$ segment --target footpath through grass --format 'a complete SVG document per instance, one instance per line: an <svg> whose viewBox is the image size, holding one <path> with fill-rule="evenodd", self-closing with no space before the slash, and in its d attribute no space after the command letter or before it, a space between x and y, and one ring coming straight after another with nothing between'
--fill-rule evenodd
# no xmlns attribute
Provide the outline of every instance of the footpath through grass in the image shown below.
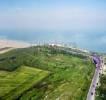
<svg viewBox="0 0 106 100"><path fill-rule="evenodd" d="M13 100L13 99L18 97L19 95L20 97L20 94L27 90L38 83L40 81L48 75L48 72L47 71L43 71L38 69L25 66L22 66L20 67L14 71L13 72L1 71L0 72L0 97L5 100Z"/></svg>

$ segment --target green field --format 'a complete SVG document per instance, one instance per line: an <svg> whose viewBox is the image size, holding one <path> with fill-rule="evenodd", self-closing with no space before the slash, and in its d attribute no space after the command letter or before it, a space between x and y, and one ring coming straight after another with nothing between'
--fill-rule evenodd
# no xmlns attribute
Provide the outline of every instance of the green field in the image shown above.
<svg viewBox="0 0 106 100"><path fill-rule="evenodd" d="M72 54L63 50L62 51L59 47L41 46L37 46L35 47L13 50L0 56L0 69L8 71L8 73L13 73L17 71L17 70L21 68L20 66L25 65L23 66L28 66L34 70L35 69L36 70L36 68L41 70L44 73L40 73L40 76L36 78L36 72L34 73L27 70L27 73L30 73L28 81L27 82L31 82L31 80L36 83L28 86L29 83L27 84L23 84L22 88L23 87L25 87L29 89L27 89L23 91L20 90L23 89L19 86L21 88L14 89L14 91L13 92L9 92L8 95L4 95L4 98L8 98L9 96L11 99L11 94L13 95L20 100L54 100L58 99L63 100L86 100L87 93L92 79L95 67L91 60L88 56L84 56L79 54ZM14 83L13 80L19 81L18 78L17 78L10 80L10 84L9 86ZM35 76L32 80L31 77L30 79L31 75L34 74ZM39 84L36 84L39 80L40 81ZM2 92L3 95L6 92ZM50 73L48 77L48 72ZM8 90L10 89L6 88L4 88ZM17 95L18 93L22 95ZM28 87L31 87L30 90ZM3 79L1 76L1 80ZM20 80L24 80L26 79L22 79ZM1 90L3 91L3 87ZM34 87L31 86L35 85L34 86Z"/></svg>
<svg viewBox="0 0 106 100"><path fill-rule="evenodd" d="M8 99L12 100L12 99L17 97L21 95L19 94L23 94L22 93L30 88L35 85L49 74L48 73L47 71L43 71L35 68L25 67L27 66L23 66L19 68L12 72L0 71L0 96L2 99L6 99L10 100Z"/></svg>

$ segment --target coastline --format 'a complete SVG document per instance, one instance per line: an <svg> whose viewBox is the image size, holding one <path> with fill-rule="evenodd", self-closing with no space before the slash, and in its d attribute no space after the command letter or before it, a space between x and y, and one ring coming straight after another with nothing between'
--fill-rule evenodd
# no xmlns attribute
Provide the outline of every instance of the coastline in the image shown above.
<svg viewBox="0 0 106 100"><path fill-rule="evenodd" d="M16 40L12 40L4 39L0 39L0 48L10 47L15 48L23 48L31 46L30 45L30 43L20 41Z"/></svg>
<svg viewBox="0 0 106 100"><path fill-rule="evenodd" d="M2 39L0 39L0 54L4 53L16 48L26 48L31 46L31 44L26 42L14 40Z"/></svg>

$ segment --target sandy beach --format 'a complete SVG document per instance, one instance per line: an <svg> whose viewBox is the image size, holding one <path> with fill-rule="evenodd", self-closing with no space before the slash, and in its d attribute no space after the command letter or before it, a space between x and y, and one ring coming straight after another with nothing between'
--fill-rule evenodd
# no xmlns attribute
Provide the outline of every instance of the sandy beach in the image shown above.
<svg viewBox="0 0 106 100"><path fill-rule="evenodd" d="M1 39L0 40L0 54L3 53L4 53L10 50L17 48L25 48L30 46L30 44L25 42L17 41L13 40Z"/></svg>
<svg viewBox="0 0 106 100"><path fill-rule="evenodd" d="M25 42L17 41L13 40L1 39L0 40L0 48L8 47L17 48L22 48L30 46L30 44Z"/></svg>

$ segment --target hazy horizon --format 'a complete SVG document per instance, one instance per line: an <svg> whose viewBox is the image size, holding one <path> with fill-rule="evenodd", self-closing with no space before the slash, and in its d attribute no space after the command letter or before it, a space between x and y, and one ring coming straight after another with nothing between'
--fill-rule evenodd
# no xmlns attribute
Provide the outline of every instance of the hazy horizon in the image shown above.
<svg viewBox="0 0 106 100"><path fill-rule="evenodd" d="M105 29L106 23L106 1L104 0L73 0L24 0L7 0L3 1L0 1L0 38L4 38L16 40L29 41L48 41L46 42L52 41L63 42L68 43L68 42L77 44L78 46L79 47L91 50L102 52L106 52L106 46L105 48L106 42L106 27Z"/></svg>

